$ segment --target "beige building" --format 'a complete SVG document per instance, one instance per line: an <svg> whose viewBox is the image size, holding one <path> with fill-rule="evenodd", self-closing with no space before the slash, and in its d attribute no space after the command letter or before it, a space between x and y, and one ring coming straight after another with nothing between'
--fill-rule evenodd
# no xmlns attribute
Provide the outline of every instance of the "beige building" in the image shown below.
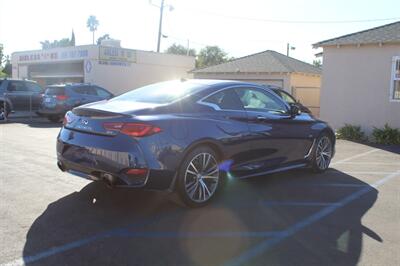
<svg viewBox="0 0 400 266"><path fill-rule="evenodd" d="M386 123L393 127L400 128L400 21L391 24L331 39L314 44L314 47L323 47L323 74L321 96L321 118L327 121L337 130L345 124L360 125L367 134L371 133L373 127L382 127Z"/></svg>
<svg viewBox="0 0 400 266"><path fill-rule="evenodd" d="M12 53L12 74L13 78L28 79L34 80L43 85L71 82L81 82L97 84L107 89L115 94L119 94L141 86L161 81L188 77L188 72L194 68L195 64L195 58L190 56L175 55L121 48L118 44L111 46L89 45L19 52Z"/></svg>
<svg viewBox="0 0 400 266"><path fill-rule="evenodd" d="M274 51L267 50L262 52L235 59L231 61L217 65L199 69L192 71L194 78L209 79L237 80L262 84L266 84L278 86L282 88L293 95L312 111L317 116L319 116L321 75L321 69L314 66L279 53Z"/></svg>

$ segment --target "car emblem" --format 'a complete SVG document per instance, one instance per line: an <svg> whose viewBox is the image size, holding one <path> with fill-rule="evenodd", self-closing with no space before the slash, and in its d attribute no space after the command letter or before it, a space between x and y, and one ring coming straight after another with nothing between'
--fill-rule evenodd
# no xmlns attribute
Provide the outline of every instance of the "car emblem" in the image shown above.
<svg viewBox="0 0 400 266"><path fill-rule="evenodd" d="M88 124L88 120L86 120L82 119L81 122L82 124L87 125Z"/></svg>

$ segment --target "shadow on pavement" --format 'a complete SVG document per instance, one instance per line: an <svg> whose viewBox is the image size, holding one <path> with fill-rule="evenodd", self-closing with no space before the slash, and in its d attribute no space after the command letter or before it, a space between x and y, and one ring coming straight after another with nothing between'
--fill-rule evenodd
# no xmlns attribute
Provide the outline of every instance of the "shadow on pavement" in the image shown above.
<svg viewBox="0 0 400 266"><path fill-rule="evenodd" d="M361 189L369 188L369 192L365 194L327 216L316 221L289 238L263 252L246 264L253 265L356 265L361 254L363 233L378 241L383 241L373 230L365 227L361 224L362 217L373 205L377 198L378 191L356 178L341 172L331 170L323 174L311 174L305 171L294 171L244 181L230 180L222 192L211 205L198 209L188 209L175 204L164 193L124 189L109 189L101 183L91 183L78 192L70 194L50 204L31 226L27 235L23 255L26 263L47 265L220 265L235 258L263 241L275 237L271 232L282 232L294 226L333 203L337 202ZM347 184L350 186L332 186L328 184ZM305 202L310 204L298 205Z"/></svg>
<svg viewBox="0 0 400 266"><path fill-rule="evenodd" d="M62 126L62 122L58 123L51 122L45 118L34 116L36 117L32 117L32 119L28 117L11 117L6 121L2 120L0 121L0 125L3 124L22 124L35 128L59 128Z"/></svg>

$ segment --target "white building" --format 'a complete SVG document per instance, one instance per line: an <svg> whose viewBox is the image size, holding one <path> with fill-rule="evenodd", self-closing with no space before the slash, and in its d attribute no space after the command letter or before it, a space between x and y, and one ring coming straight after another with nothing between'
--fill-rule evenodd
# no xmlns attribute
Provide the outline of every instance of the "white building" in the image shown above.
<svg viewBox="0 0 400 266"><path fill-rule="evenodd" d="M336 130L346 124L359 125L367 134L371 133L374 127L382 127L387 123L390 127L400 128L400 21L397 22L331 39L314 44L314 47L323 47L323 73L321 95L321 119L328 121Z"/></svg>
<svg viewBox="0 0 400 266"><path fill-rule="evenodd" d="M39 50L16 52L12 54L12 77L16 79L29 79L34 80L44 86L57 83L76 82L81 82L97 84L107 89L115 94L120 94L138 87L160 81L183 78L189 77L187 73L195 67L195 57L166 54L122 48L114 43L114 46L107 46L89 45Z"/></svg>

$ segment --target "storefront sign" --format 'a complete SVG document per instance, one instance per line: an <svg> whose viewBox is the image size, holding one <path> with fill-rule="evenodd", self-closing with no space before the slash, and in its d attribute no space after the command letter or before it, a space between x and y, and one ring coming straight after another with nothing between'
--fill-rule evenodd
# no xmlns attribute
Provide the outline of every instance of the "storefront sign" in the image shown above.
<svg viewBox="0 0 400 266"><path fill-rule="evenodd" d="M88 50L86 49L73 49L75 50L53 51L45 51L47 50L33 52L24 54L18 56L18 60L21 62L33 62L48 61L59 60L80 59L87 58L89 54Z"/></svg>
<svg viewBox="0 0 400 266"><path fill-rule="evenodd" d="M135 63L136 61L136 51L134 50L120 48L114 47L108 47L100 46L99 55L99 59L102 60L121 61L126 62L130 62Z"/></svg>

